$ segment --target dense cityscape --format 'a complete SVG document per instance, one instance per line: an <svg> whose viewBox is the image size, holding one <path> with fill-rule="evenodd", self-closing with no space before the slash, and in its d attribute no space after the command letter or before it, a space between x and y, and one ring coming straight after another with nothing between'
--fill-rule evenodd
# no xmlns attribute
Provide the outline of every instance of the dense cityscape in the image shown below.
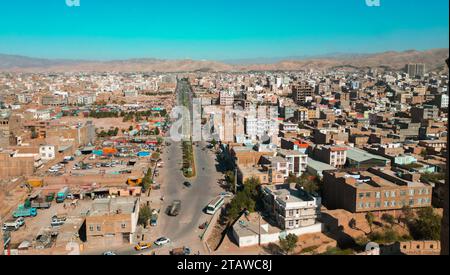
<svg viewBox="0 0 450 275"><path fill-rule="evenodd" d="M444 207L448 106L448 75L446 71L429 71L424 64L405 64L404 70L339 68L322 71L157 73L4 73L0 75L1 98L0 175L2 182L0 196L4 255L34 254L206 254L210 255L335 254L440 254L441 221ZM185 106L188 115L179 115L174 109ZM377 244L377 250L367 250L368 244Z"/></svg>
<svg viewBox="0 0 450 275"><path fill-rule="evenodd" d="M96 269L105 275L124 267L127 272L201 273L222 272L301 272L371 270L410 273L406 268L439 267L441 256L449 255L449 176L448 161L449 75L449 1L327 0L314 1L292 0L164 0L62 0L46 1L2 1L0 15L0 258L6 267L35 272L45 268L54 271ZM382 256L398 256L388 270ZM432 263L414 262L410 256L425 256ZM129 261L107 262L129 256Z"/></svg>

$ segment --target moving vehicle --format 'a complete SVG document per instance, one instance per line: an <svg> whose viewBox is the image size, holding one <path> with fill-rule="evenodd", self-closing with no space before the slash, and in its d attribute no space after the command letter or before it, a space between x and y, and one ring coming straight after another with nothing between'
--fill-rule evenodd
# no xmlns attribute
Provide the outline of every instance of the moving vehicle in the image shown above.
<svg viewBox="0 0 450 275"><path fill-rule="evenodd" d="M32 207L28 208L26 208L24 204L22 204L18 206L18 208L13 212L13 216L14 218L25 217L35 217L37 214L37 209Z"/></svg>
<svg viewBox="0 0 450 275"><path fill-rule="evenodd" d="M171 206L169 206L168 213L168 215L173 216L177 216L179 214L181 207L181 202L180 200L176 200L172 202Z"/></svg>
<svg viewBox="0 0 450 275"><path fill-rule="evenodd" d="M167 244L170 243L170 239L166 237L161 237L157 239L154 243L154 244L158 246L162 246Z"/></svg>
<svg viewBox="0 0 450 275"><path fill-rule="evenodd" d="M11 220L6 221L3 225L3 230L6 231L15 231L19 229L19 228L25 224L25 221L23 217L19 217L19 218Z"/></svg>
<svg viewBox="0 0 450 275"><path fill-rule="evenodd" d="M183 183L183 185L189 188L193 187L192 186L192 184L191 183L186 181L186 182Z"/></svg>
<svg viewBox="0 0 450 275"><path fill-rule="evenodd" d="M111 251L107 251L103 253L103 255L108 256L110 256L117 255L117 254Z"/></svg>
<svg viewBox="0 0 450 275"><path fill-rule="evenodd" d="M182 247L178 248L174 248L170 253L172 255L190 255L191 253L191 249L188 247Z"/></svg>
<svg viewBox="0 0 450 275"><path fill-rule="evenodd" d="M66 200L67 196L69 193L69 189L67 186L63 188L57 193L56 200L57 203L62 203Z"/></svg>
<svg viewBox="0 0 450 275"><path fill-rule="evenodd" d="M207 205L206 210L205 212L208 214L213 215L223 206L224 202L224 198L223 196L219 196L214 199Z"/></svg>
<svg viewBox="0 0 450 275"><path fill-rule="evenodd" d="M135 250L140 251L151 248L152 244L148 242L140 242L135 246Z"/></svg>

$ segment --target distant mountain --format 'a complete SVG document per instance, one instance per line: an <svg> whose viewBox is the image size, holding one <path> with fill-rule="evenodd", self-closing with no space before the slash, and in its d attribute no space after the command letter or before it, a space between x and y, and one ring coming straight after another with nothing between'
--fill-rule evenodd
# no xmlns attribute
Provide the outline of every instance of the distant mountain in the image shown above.
<svg viewBox="0 0 450 275"><path fill-rule="evenodd" d="M139 71L146 72L181 72L204 71L243 71L282 70L299 70L316 69L320 70L340 67L361 68L384 68L401 69L408 63L425 63L427 70L442 69L446 68L445 61L449 56L449 49L435 49L424 51L409 50L402 52L391 51L373 54L359 54L337 53L315 56L304 56L280 58L265 58L229 60L220 62L216 61L181 60L168 60L149 58L123 60L103 61L69 60L53 60L0 54L0 71L19 72L73 72L82 71L86 72L93 71L104 72L104 71L127 72Z"/></svg>

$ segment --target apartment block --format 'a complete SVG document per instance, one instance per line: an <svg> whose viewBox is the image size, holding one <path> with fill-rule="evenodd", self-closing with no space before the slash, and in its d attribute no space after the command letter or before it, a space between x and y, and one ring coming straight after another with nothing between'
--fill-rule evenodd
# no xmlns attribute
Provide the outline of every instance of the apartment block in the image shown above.
<svg viewBox="0 0 450 275"><path fill-rule="evenodd" d="M432 186L428 184L420 182L420 174L402 174L389 169L379 168L369 168L368 170L359 172L324 172L323 203L329 209L344 209L353 213L399 210L406 206L413 208L427 207L431 206L432 190Z"/></svg>

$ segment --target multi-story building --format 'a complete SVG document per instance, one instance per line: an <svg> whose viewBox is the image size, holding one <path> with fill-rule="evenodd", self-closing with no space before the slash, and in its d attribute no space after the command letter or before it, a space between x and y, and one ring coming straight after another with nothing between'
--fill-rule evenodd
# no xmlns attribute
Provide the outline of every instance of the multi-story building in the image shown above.
<svg viewBox="0 0 450 275"><path fill-rule="evenodd" d="M106 244L109 246L113 245L128 244L132 243L136 230L139 213L139 198L133 197L115 197L117 198L98 199L93 202L91 210L86 218L86 235L87 241L91 244Z"/></svg>
<svg viewBox="0 0 450 275"><path fill-rule="evenodd" d="M438 118L439 118L439 108L433 105L425 105L418 107L413 107L411 110L411 115L413 124L414 123L419 123L428 120L434 120Z"/></svg>
<svg viewBox="0 0 450 275"><path fill-rule="evenodd" d="M56 153L55 146L51 145L41 145L39 148L39 153L42 160L47 161L55 159L56 155Z"/></svg>
<svg viewBox="0 0 450 275"><path fill-rule="evenodd" d="M380 168L370 168L366 171L352 173L348 172L324 172L323 201L324 205L330 209L344 209L353 213L399 210L406 206L413 208L427 207L431 206L432 192L432 186L428 184L420 182L420 174L401 174L388 169Z"/></svg>
<svg viewBox="0 0 450 275"><path fill-rule="evenodd" d="M314 95L314 88L309 85L310 84L304 83L303 82L292 86L292 91L293 99L296 103L300 105L312 100Z"/></svg>
<svg viewBox="0 0 450 275"><path fill-rule="evenodd" d="M275 221L278 227L283 230L287 230L300 228L314 225L320 217L321 198L312 195L302 189L298 189L293 186L287 185L275 185L271 186L265 186L262 188L263 200L266 210Z"/></svg>
<svg viewBox="0 0 450 275"><path fill-rule="evenodd" d="M229 106L233 105L234 101L234 93L231 91L221 91L220 93L219 100L219 104L223 106Z"/></svg>
<svg viewBox="0 0 450 275"><path fill-rule="evenodd" d="M320 161L328 164L336 168L341 168L345 166L347 159L347 154L348 148L343 146L330 146L324 145L326 146L318 146L315 148L313 153L315 158Z"/></svg>
<svg viewBox="0 0 450 275"><path fill-rule="evenodd" d="M424 76L425 72L425 64L421 63L416 63L418 64L407 64L405 68L405 72L411 77L415 77L417 76L421 77Z"/></svg>
<svg viewBox="0 0 450 275"><path fill-rule="evenodd" d="M296 176L300 176L305 172L307 167L308 157L306 154L299 151L281 149L277 151L277 155L285 159L287 162L288 168L287 166L288 173L292 174Z"/></svg>

